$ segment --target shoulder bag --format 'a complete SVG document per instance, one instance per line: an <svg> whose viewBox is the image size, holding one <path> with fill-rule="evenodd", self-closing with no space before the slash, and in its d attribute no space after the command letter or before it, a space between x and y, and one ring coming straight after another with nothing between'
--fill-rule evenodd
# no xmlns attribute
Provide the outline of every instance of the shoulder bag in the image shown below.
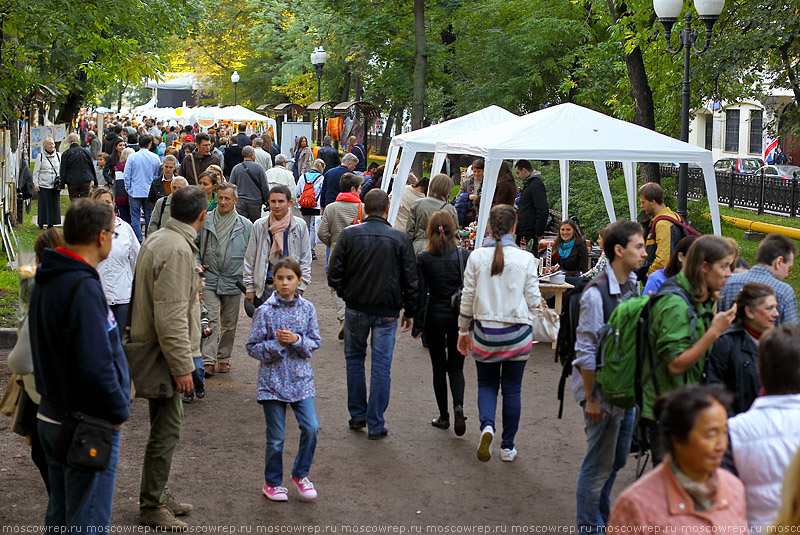
<svg viewBox="0 0 800 535"><path fill-rule="evenodd" d="M248 167L242 161L242 165L246 172L258 191L261 193L262 203L264 204L268 204L268 199L265 199L264 193L256 178L252 174Z"/></svg>
<svg viewBox="0 0 800 535"><path fill-rule="evenodd" d="M62 184L59 172L52 163L52 159L48 158L48 162L50 165L54 173L53 184L53 189L62 189L63 184ZM40 154L40 158L44 159L44 151ZM60 157L56 151L56 158L60 161Z"/></svg>
<svg viewBox="0 0 800 535"><path fill-rule="evenodd" d="M77 470L91 472L98 472L106 470L109 466L112 449L114 426L108 421L92 417L80 412L70 410L68 401L67 412L63 418L53 449L53 457L59 462ZM69 401L73 392L70 370L74 370L74 361L76 357L74 350L69 356L63 382L63 387ZM73 302L78 289L85 279L91 278L87 273L78 277L70 289L67 307L67 318L71 317L71 311ZM67 326L64 330L64 341L71 339Z"/></svg>
<svg viewBox="0 0 800 535"><path fill-rule="evenodd" d="M457 254L459 263L460 283L459 287L451 296L450 300L451 306L456 312L460 312L461 301L463 289L464 279L464 272L465 266L462 260L461 248L457 247Z"/></svg>

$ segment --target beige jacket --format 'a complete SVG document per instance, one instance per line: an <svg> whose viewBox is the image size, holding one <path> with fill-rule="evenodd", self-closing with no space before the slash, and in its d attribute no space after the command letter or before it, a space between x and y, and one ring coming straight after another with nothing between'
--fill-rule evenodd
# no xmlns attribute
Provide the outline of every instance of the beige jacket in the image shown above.
<svg viewBox="0 0 800 535"><path fill-rule="evenodd" d="M254 223L245 253L243 269L243 281L248 292L255 292L256 297L260 297L264 294L267 273L269 266L269 254L272 242L272 237L269 231L269 217L262 217ZM308 227L303 219L289 215L292 219L287 232L288 255L296 259L300 265L302 274L302 280L298 289L303 293L311 280L311 262L312 258L309 238Z"/></svg>
<svg viewBox="0 0 800 535"><path fill-rule="evenodd" d="M200 356L200 341L201 337L199 288L200 280L196 257L198 250L194 242L197 235L194 227L171 218L162 228L151 235L143 244L136 264L133 302L131 309L131 342L143 342L157 339L164 358L172 375L179 376L191 373L194 369L193 356ZM161 381L172 380L168 377L161 377Z"/></svg>
<svg viewBox="0 0 800 535"><path fill-rule="evenodd" d="M362 203L357 203L345 201L337 201L325 207L320 223L317 229L317 235L321 242L330 248L332 254L336 244L343 230L352 224L353 220L358 217L359 204L361 206L362 216L362 220L366 218L366 214Z"/></svg>
<svg viewBox="0 0 800 535"><path fill-rule="evenodd" d="M407 223L405 230L412 240L415 255L426 248L428 243L426 231L429 219L436 211L443 210L447 212L452 216L456 228L458 228L458 215L454 206L447 202L440 199L429 196L415 201L410 210Z"/></svg>

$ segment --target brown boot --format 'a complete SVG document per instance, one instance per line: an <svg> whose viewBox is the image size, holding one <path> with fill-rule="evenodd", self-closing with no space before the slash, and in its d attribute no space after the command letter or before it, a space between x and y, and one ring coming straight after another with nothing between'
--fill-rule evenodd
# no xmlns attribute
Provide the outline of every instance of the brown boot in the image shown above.
<svg viewBox="0 0 800 535"><path fill-rule="evenodd" d="M154 508L140 508L140 524L170 531L184 531L188 530L188 524L177 519L170 509L166 506L161 506Z"/></svg>
<svg viewBox="0 0 800 535"><path fill-rule="evenodd" d="M216 369L215 365L211 364L205 364L204 367L204 372L206 377L214 376L216 373Z"/></svg>
<svg viewBox="0 0 800 535"><path fill-rule="evenodd" d="M171 494L167 493L166 498L166 505L175 516L182 516L187 515L193 510L193 506L191 504L187 504L181 503L177 500Z"/></svg>

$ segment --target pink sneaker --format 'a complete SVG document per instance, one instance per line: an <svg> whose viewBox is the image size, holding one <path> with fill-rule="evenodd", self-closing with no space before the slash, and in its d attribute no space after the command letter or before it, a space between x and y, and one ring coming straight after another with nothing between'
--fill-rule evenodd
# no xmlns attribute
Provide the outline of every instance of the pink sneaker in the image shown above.
<svg viewBox="0 0 800 535"><path fill-rule="evenodd" d="M288 490L284 487L279 486L275 487L271 487L265 484L262 489L263 494L269 499L273 501L288 501Z"/></svg>
<svg viewBox="0 0 800 535"><path fill-rule="evenodd" d="M317 496L317 492L315 488L313 483L309 481L307 477L300 479L293 476L292 479L293 482L297 488L301 496L306 499L315 499Z"/></svg>

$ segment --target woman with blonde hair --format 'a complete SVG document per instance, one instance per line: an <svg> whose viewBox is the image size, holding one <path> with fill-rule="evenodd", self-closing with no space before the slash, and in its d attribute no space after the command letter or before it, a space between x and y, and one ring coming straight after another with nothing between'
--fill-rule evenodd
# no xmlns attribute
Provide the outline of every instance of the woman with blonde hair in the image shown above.
<svg viewBox="0 0 800 535"><path fill-rule="evenodd" d="M426 197L430 181L426 176L421 179L417 179L411 184L405 186L403 190L396 218L393 227L398 230L405 231L410 210L414 203L418 200Z"/></svg>
<svg viewBox="0 0 800 535"><path fill-rule="evenodd" d="M491 446L496 430L495 417L498 393L502 384L503 426L501 448L501 460L508 462L513 461L517 454L514 441L519 425L521 409L521 385L526 362L531 353L533 342L532 325L541 302L537 274L538 260L532 255L519 249L515 243L516 213L510 205L498 205L491 209L488 222L493 235L471 254L466 265L459 317L458 350L465 356L470 350L476 362L478 385L478 401L481 435L477 456L480 461L487 462L491 457ZM474 328L471 334L469 328L474 319Z"/></svg>
<svg viewBox="0 0 800 535"><path fill-rule="evenodd" d="M465 419L463 407L465 381L463 373L464 356L458 350L458 310L453 298L463 285L463 272L470 253L456 246L455 237L456 225L450 213L440 209L432 215L427 226L428 247L417 255L419 289L417 311L424 311L424 316L416 318L412 333L415 338L425 334L433 371L433 387L440 415L431 421L431 425L440 429L448 429L450 425L450 415L448 405L447 381L449 376L451 393L453 399L454 429L456 436L465 434Z"/></svg>
<svg viewBox="0 0 800 535"><path fill-rule="evenodd" d="M783 486L783 502L777 518L772 528L768 533L780 534L784 533L797 532L800 527L800 449L798 449L786 471Z"/></svg>
<svg viewBox="0 0 800 535"><path fill-rule="evenodd" d="M427 197L419 199L412 204L405 229L412 240L415 255L427 247L427 230L428 222L433 213L440 210L444 210L452 216L456 229L458 225L458 216L456 210L449 202L449 197L454 184L448 175L439 173L430 182L427 189Z"/></svg>

